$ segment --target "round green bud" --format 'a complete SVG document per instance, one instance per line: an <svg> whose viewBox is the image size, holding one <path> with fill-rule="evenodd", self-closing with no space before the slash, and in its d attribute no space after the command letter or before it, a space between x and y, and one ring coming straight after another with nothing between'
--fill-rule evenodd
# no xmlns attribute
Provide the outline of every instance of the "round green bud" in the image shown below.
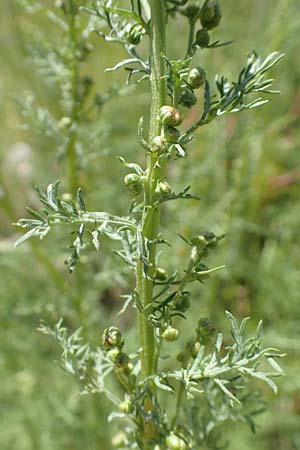
<svg viewBox="0 0 300 450"><path fill-rule="evenodd" d="M195 42L195 44L203 48L208 46L210 41L210 36L207 30L203 29L199 29L196 33Z"/></svg>
<svg viewBox="0 0 300 450"><path fill-rule="evenodd" d="M124 374L129 375L132 373L134 367L132 363L129 362L125 368L124 366Z"/></svg>
<svg viewBox="0 0 300 450"><path fill-rule="evenodd" d="M127 41L132 45L138 45L140 42L142 37L145 33L145 29L139 24L138 23L134 24L128 24L125 28L125 36Z"/></svg>
<svg viewBox="0 0 300 450"><path fill-rule="evenodd" d="M159 118L164 125L172 126L177 126L181 124L183 120L183 115L180 111L175 108L166 105L160 108Z"/></svg>
<svg viewBox="0 0 300 450"><path fill-rule="evenodd" d="M129 414L133 412L133 406L132 402L128 399L126 399L126 400L120 403L118 407L120 411L121 412L125 414Z"/></svg>
<svg viewBox="0 0 300 450"><path fill-rule="evenodd" d="M200 11L200 7L194 4L195 5L190 5L184 9L182 13L187 17L190 19L193 19L199 15Z"/></svg>
<svg viewBox="0 0 300 450"><path fill-rule="evenodd" d="M178 311L182 312L186 312L189 308L191 303L189 298L190 294L191 293L184 293L178 297L175 303L175 309Z"/></svg>
<svg viewBox="0 0 300 450"><path fill-rule="evenodd" d="M166 141L170 143L177 143L180 136L180 133L178 129L174 127L169 126L165 126L163 130L163 134Z"/></svg>
<svg viewBox="0 0 300 450"><path fill-rule="evenodd" d="M217 248L218 243L218 239L216 235L213 232L207 231L203 233L203 235L208 243L207 246L208 248L213 249Z"/></svg>
<svg viewBox="0 0 300 450"><path fill-rule="evenodd" d="M191 88L187 87L182 87L180 93L179 99L179 103L188 108L190 108L196 104L197 103L197 99Z"/></svg>
<svg viewBox="0 0 300 450"><path fill-rule="evenodd" d="M156 152L161 152L165 150L166 148L166 141L163 136L162 136L158 135L160 136L155 136L152 141L151 150L151 151Z"/></svg>
<svg viewBox="0 0 300 450"><path fill-rule="evenodd" d="M118 356L120 352L120 351L117 347L115 348L114 348L108 351L106 355L107 357L111 362L115 363L116 359Z"/></svg>
<svg viewBox="0 0 300 450"><path fill-rule="evenodd" d="M162 281L163 281L167 280L168 276L167 271L164 269L160 267L156 267L154 275L155 280Z"/></svg>
<svg viewBox="0 0 300 450"><path fill-rule="evenodd" d="M142 180L140 176L134 173L129 173L131 174L126 175L124 179L125 184L131 192L135 195L136 195L140 194L142 190L143 184Z"/></svg>
<svg viewBox="0 0 300 450"><path fill-rule="evenodd" d="M165 181L161 182L159 182L158 186L158 190L161 195L163 196L167 196L171 194L172 194L172 189L170 185Z"/></svg>
<svg viewBox="0 0 300 450"><path fill-rule="evenodd" d="M129 361L129 357L126 353L122 352L119 352L116 356L114 360L114 364L115 364L117 368L122 369L126 369L130 360Z"/></svg>
<svg viewBox="0 0 300 450"><path fill-rule="evenodd" d="M126 438L126 434L123 432L121 432L119 433L113 437L111 443L112 443L112 447L117 448L124 447L126 444L127 439Z"/></svg>
<svg viewBox="0 0 300 450"><path fill-rule="evenodd" d="M105 329L102 336L102 347L105 349L109 349L117 347L120 348L122 347L124 343L120 330L116 327L111 326L111 327Z"/></svg>
<svg viewBox="0 0 300 450"><path fill-rule="evenodd" d="M205 82L206 74L205 70L201 67L197 67L190 70L190 71L187 78L187 82L192 88L193 89L197 89L201 87L204 83Z"/></svg>
<svg viewBox="0 0 300 450"><path fill-rule="evenodd" d="M63 119L62 117L58 123L58 127L61 129L69 128L72 124L72 119L69 117L63 117Z"/></svg>
<svg viewBox="0 0 300 450"><path fill-rule="evenodd" d="M207 318L201 318L200 320L199 318L198 326L196 330L197 335L200 342L201 343L206 343L213 334L214 334L215 330L214 324Z"/></svg>
<svg viewBox="0 0 300 450"><path fill-rule="evenodd" d="M201 9L200 14L200 18L201 24L204 28L208 30L212 29L216 27L220 24L222 16L221 7L218 0L212 0L206 2Z"/></svg>
<svg viewBox="0 0 300 450"><path fill-rule="evenodd" d="M171 432L167 437L166 440L166 445L168 450L187 450L187 448L186 444L183 439L182 439L178 436L175 434Z"/></svg>
<svg viewBox="0 0 300 450"><path fill-rule="evenodd" d="M207 245L207 241L203 235L199 235L191 239L192 244L196 246L198 250L203 248Z"/></svg>
<svg viewBox="0 0 300 450"><path fill-rule="evenodd" d="M195 341L194 343L193 341L193 344L191 348L191 353L193 358L196 358L201 348L201 343L199 341Z"/></svg>
<svg viewBox="0 0 300 450"><path fill-rule="evenodd" d="M210 275L206 273L209 269L205 264L201 263L200 263L196 266L195 270L196 270L197 279L201 281L204 280L208 279Z"/></svg>
<svg viewBox="0 0 300 450"><path fill-rule="evenodd" d="M179 333L178 329L174 328L170 326L168 326L164 331L162 334L162 337L165 341L170 342L176 341L178 339Z"/></svg>

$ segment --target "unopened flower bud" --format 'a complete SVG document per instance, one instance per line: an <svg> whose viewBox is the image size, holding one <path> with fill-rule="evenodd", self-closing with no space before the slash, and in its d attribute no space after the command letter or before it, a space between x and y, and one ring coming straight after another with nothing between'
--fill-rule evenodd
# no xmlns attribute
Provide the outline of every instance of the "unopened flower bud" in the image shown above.
<svg viewBox="0 0 300 450"><path fill-rule="evenodd" d="M126 368L128 365L129 361L129 357L126 353L122 352L119 352L118 355L116 355L114 362L117 368L122 369L126 369Z"/></svg>
<svg viewBox="0 0 300 450"><path fill-rule="evenodd" d="M129 362L125 368L124 366L124 371L123 369L124 374L128 375L132 373L134 367L132 363Z"/></svg>
<svg viewBox="0 0 300 450"><path fill-rule="evenodd" d="M154 152L161 152L165 150L166 148L166 141L163 137L159 135L160 136L155 136L152 141L151 150Z"/></svg>
<svg viewBox="0 0 300 450"><path fill-rule="evenodd" d="M164 125L172 126L177 126L181 124L183 120L183 114L177 109L167 105L162 107L161 107L159 116L161 121Z"/></svg>
<svg viewBox="0 0 300 450"><path fill-rule="evenodd" d="M119 433L113 437L111 443L112 443L112 447L116 448L120 448L125 446L126 444L126 434L123 432L121 432Z"/></svg>
<svg viewBox="0 0 300 450"><path fill-rule="evenodd" d="M195 5L190 5L183 10L183 14L190 19L195 19L200 12L200 7L194 4Z"/></svg>
<svg viewBox="0 0 300 450"><path fill-rule="evenodd" d="M167 437L166 440L166 445L168 450L186 450L187 448L186 444L182 438L171 432Z"/></svg>
<svg viewBox="0 0 300 450"><path fill-rule="evenodd" d="M211 336L214 334L215 330L214 324L207 318L201 318L200 320L199 318L198 326L196 330L197 335L200 342L200 343L204 344L208 342Z"/></svg>
<svg viewBox="0 0 300 450"><path fill-rule="evenodd" d="M112 326L110 327L105 329L102 336L102 345L104 349L111 349L116 347L120 348L123 346L124 342L120 331L118 328Z"/></svg>
<svg viewBox="0 0 300 450"><path fill-rule="evenodd" d="M163 197L172 194L172 189L170 185L165 181L161 182L159 182L157 190Z"/></svg>
<svg viewBox="0 0 300 450"><path fill-rule="evenodd" d="M126 175L124 179L125 184L128 188L134 195L139 195L142 190L143 184L142 180L140 176L134 173L129 173L131 174Z"/></svg>
<svg viewBox="0 0 300 450"><path fill-rule="evenodd" d="M191 239L192 244L196 246L199 250L200 249L204 248L207 244L207 242L204 236L203 235L199 235Z"/></svg>
<svg viewBox="0 0 300 450"><path fill-rule="evenodd" d="M137 23L132 25L128 24L125 29L125 35L126 39L130 44L134 45L138 45L140 42L142 37L145 33L145 29L139 24Z"/></svg>
<svg viewBox="0 0 300 450"><path fill-rule="evenodd" d="M200 281L208 279L210 275L206 272L210 269L205 265L206 264L200 263L196 266L196 275L198 280Z"/></svg>
<svg viewBox="0 0 300 450"><path fill-rule="evenodd" d="M167 272L166 270L160 267L156 267L154 275L154 278L159 281L163 281L167 280L168 277Z"/></svg>
<svg viewBox="0 0 300 450"><path fill-rule="evenodd" d="M190 108L193 106L197 103L197 99L191 88L187 87L182 87L184 88L181 88L179 99L179 103L188 108Z"/></svg>
<svg viewBox="0 0 300 450"><path fill-rule="evenodd" d="M121 412L125 414L129 414L133 412L133 406L132 402L128 399L126 399L126 400L120 403L118 407L120 411Z"/></svg>
<svg viewBox="0 0 300 450"><path fill-rule="evenodd" d="M180 133L178 129L174 127L169 126L165 126L163 130L163 135L166 141L170 143L177 143L179 138L180 138Z"/></svg>
<svg viewBox="0 0 300 450"><path fill-rule="evenodd" d="M202 28L203 29L199 29L196 33L195 41L196 45L197 45L203 48L208 46L210 41L210 36L208 31Z"/></svg>
<svg viewBox="0 0 300 450"><path fill-rule="evenodd" d="M205 28L209 30L214 28L218 26L220 24L222 16L221 9L219 2L219 1L215 0L211 0L206 2L201 9L200 16L201 25Z"/></svg>
<svg viewBox="0 0 300 450"><path fill-rule="evenodd" d="M164 331L162 334L162 338L168 342L172 342L177 340L179 335L179 333L178 329L174 328L170 326L168 326Z"/></svg>
<svg viewBox="0 0 300 450"><path fill-rule="evenodd" d="M186 312L189 308L191 303L190 302L190 298L189 300L190 293L186 292L187 293L182 293L177 299L175 303L175 309L178 311L182 312Z"/></svg>
<svg viewBox="0 0 300 450"><path fill-rule="evenodd" d="M69 117L63 117L63 119L62 117L58 123L58 127L61 129L69 128L70 127L72 123L72 119Z"/></svg>
<svg viewBox="0 0 300 450"><path fill-rule="evenodd" d="M201 343L199 341L195 341L194 343L193 341L193 344L191 348L191 353L193 358L196 358L201 348Z"/></svg>
<svg viewBox="0 0 300 450"><path fill-rule="evenodd" d="M206 74L205 70L201 67L199 67L191 69L188 75L187 80L188 84L193 88L191 89L197 89L201 87L204 83L205 82Z"/></svg>
<svg viewBox="0 0 300 450"><path fill-rule="evenodd" d="M120 351L117 347L115 348L114 348L108 351L106 355L109 360L114 363L120 352Z"/></svg>

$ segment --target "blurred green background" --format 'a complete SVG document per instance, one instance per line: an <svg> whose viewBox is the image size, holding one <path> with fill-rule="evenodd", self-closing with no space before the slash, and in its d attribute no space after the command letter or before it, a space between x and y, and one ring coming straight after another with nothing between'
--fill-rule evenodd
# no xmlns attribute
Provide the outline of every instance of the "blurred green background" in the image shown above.
<svg viewBox="0 0 300 450"><path fill-rule="evenodd" d="M203 53L196 58L206 69L211 80L217 72L234 79L245 62L246 56L254 47L262 57L274 49L286 53L285 58L273 72L280 95L272 98L272 103L255 110L219 119L200 131L190 148L188 158L179 161L170 168L169 177L175 191L191 184L193 192L202 198L200 203L169 204L162 218L167 238L173 243L172 254L168 249L161 262L172 271L185 255L185 249L175 232L190 236L204 229L227 234L211 262L226 265L227 269L196 290L192 317L209 316L221 329L225 321L223 311L228 308L239 317L251 316L250 329L262 318L264 323L264 343L289 354L282 363L287 376L279 381L279 393L276 398L266 389L268 411L257 421L262 425L254 436L246 425L224 427L225 437L231 441L230 450L289 450L300 449L300 250L300 209L299 205L300 161L300 27L299 0L223 0L223 24L214 34L215 38L234 39L234 45ZM53 324L63 316L71 331L83 325L86 336L96 345L105 325L118 322L128 337L129 344L134 342L134 311L116 319L116 313L123 303L119 297L132 287L133 280L111 253L111 244L104 242L100 253L90 252L84 257L76 275L69 275L63 262L67 254L68 235L59 230L43 242L27 243L17 249L12 246L18 235L11 223L26 214L25 205L37 205L33 184L44 186L58 179L62 179L62 188L66 191L64 159L59 158L56 143L44 132L25 127L24 99L35 93L35 106L49 108L55 118L60 116L57 94L29 58L29 44L36 32L36 42L42 37L51 42L59 42L60 36L54 23L38 11L32 16L14 0L2 0L0 22L0 275L1 318L0 339L0 448L4 450L105 450L110 448L111 431L105 422L109 404L102 397L79 395L78 385L54 363L60 352L55 342L35 331L41 318ZM127 94L115 95L94 116L82 150L80 182L84 188L89 209L126 214L131 197L123 186L124 169L115 157L120 155L143 164L144 156L136 141L137 122L141 115L147 116L149 105L148 84L144 83L128 90ZM122 89L127 76L122 71L109 75L103 71L125 56L117 45L108 46L100 37L91 36L94 49L81 70L94 78L93 93ZM183 23L172 21L168 43L171 56L185 47ZM188 335L190 324L182 335ZM193 121L192 112L186 121Z"/></svg>

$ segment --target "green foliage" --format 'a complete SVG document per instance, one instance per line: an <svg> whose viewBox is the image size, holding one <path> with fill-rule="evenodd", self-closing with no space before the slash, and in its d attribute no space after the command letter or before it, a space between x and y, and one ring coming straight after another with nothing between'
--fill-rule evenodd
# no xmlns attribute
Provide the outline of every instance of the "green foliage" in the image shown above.
<svg viewBox="0 0 300 450"><path fill-rule="evenodd" d="M70 133L67 106L55 85L63 87L67 80L42 71L44 91L41 98L37 85L34 103L31 94L25 96L24 116L30 119L25 131L36 130L35 149L42 145L43 155L50 155L46 162L34 155L36 174L32 182L45 186L52 179L62 179L61 195L52 184L47 191L38 190L42 205L41 212L27 188L23 194L30 198L33 219L22 219L20 225L39 237L53 229L52 237L41 244L33 238L15 254L5 254L4 273L15 272L14 260L24 258L23 290L27 290L23 308L17 307L18 335L24 330L32 365L30 372L38 375L56 356L56 350L33 356L47 341L36 342L26 330L32 330L41 315L51 324L63 316L68 329L83 327L81 333L68 334L61 322L52 329L44 324L41 330L54 336L63 347L62 366L79 380L84 393L100 393L98 371L105 372L105 391L116 406L110 419L122 419L120 427L126 426L126 435L117 435L112 444L128 448L136 442L143 447L138 430L145 429L145 424L131 419L145 415L145 404L151 399L153 406L148 413L161 431L159 438L161 447L198 448L223 448L229 436L232 448L265 447L297 448L297 401L294 392L298 382L281 382L280 399L272 400L260 380L275 389L273 377L282 373L273 358L283 356L276 351L262 348L257 333L248 339L240 335L240 327L230 315L234 343L225 337L218 356L218 338L213 342L213 330L225 327L221 311L228 308L237 316L263 317L267 347L279 347L297 356L297 330L293 316L297 317L297 259L294 242L298 223L294 185L271 192L267 182L294 168L291 135L296 118L289 114L279 120L285 101L274 99L274 107L243 115L239 121L231 113L215 121L227 100L224 113L259 105L256 98L243 95L253 85L269 92L270 80L264 81L256 70L263 66L254 53L239 77L239 59L229 47L211 52L205 50L218 47L221 41L212 41L209 35L219 31L200 22L200 9L192 16L189 2L169 1L168 6L170 35L179 24L190 33L187 56L181 43L168 42L168 58L165 54L168 99L175 109L196 104L196 109L186 113L183 125L163 124L153 153L153 142L140 126L139 140L149 159L156 155L162 165L171 163L173 167L156 184L152 210L162 207L160 235L146 237L141 229L143 206L142 194L147 190L147 168L143 168L143 153L137 154L132 123L145 113L144 106L151 66L146 47L150 23L148 15L143 2L132 2L133 12L126 2L107 11L117 23L120 40L134 61L121 66L130 69L129 74L145 81L128 100L114 99L120 89L107 87L107 94L96 94L104 82L98 83L99 66L95 62L100 44L91 33L89 39L95 44L86 63L79 62L80 70L94 72L94 84L83 103L76 135L77 178L74 191L65 179L68 158L65 150ZM98 395L79 397L75 410L57 394L57 408L68 422L62 429L46 400L35 388L30 407L42 402L52 419L45 428L56 427L55 443L19 427L20 448L98 448L112 448L99 434L106 414ZM108 320L97 302L106 288L111 290L113 302L123 293L124 302L123 313L131 304L154 332L158 363L155 373L145 377L141 371L133 315L130 311L117 319L114 312ZM128 160L138 160L138 164L124 162L125 168L139 176L139 188L126 194L114 180L124 177L121 166L114 162L101 169L113 157L104 155L103 132L112 152L125 155ZM93 11L89 26L108 41L116 39L115 29L108 32L95 8L105 3L86 3L77 16L81 24L89 20L89 12ZM102 328L117 321L127 344L110 352L99 345ZM143 278L154 284L153 306L144 305L142 297L133 286L132 273L141 260ZM254 44L264 55L271 49L284 47L274 24L272 32L269 13L265 23L265 40ZM297 67L286 62L280 65L281 90L290 95L296 87ZM223 22L232 27L225 32L240 39L240 22L236 19L240 6L223 3ZM5 194L0 203L9 211L8 197L13 197L13 206L20 210L25 199L14 197L9 176L4 175ZM57 381L52 390L73 396L77 388L58 372L51 376ZM72 232L69 267L76 272L68 279L60 265L62 249ZM253 430L264 424L250 445L243 426L238 426L234 435L228 433L228 421L246 422ZM205 69L206 85L194 88L187 75L200 63ZM209 101L212 119L209 126L201 129L200 140L195 131ZM102 45L101 54L111 67L121 54ZM35 246L48 257L38 266L28 254ZM221 67L236 84L227 83L223 77L217 77L216 96L211 81ZM12 312L16 303L14 283L9 283L10 294L3 288L2 297L10 299ZM102 113L112 124L107 127L95 112L106 100L113 100ZM281 17L293 8L282 1L273 14ZM248 37L234 47L238 54L245 52L252 38ZM48 171L56 150L62 158L58 169ZM76 187L82 185L92 212L87 211L81 193L76 197ZM131 101L139 102L139 96L143 96L143 111L139 104L135 115L130 117ZM215 370L225 370L216 378L204 377L212 365ZM55 16L65 21L64 11L57 2ZM209 41L198 43L199 32L208 33ZM247 84L245 91L234 90L241 80ZM172 60L179 48L187 58ZM228 268L213 275L222 260ZM193 163L184 158L189 143ZM281 424L272 404L282 409ZM98 249L100 236L101 253L87 252L88 247ZM43 420L30 413L29 424ZM41 64L48 58L47 51L39 54ZM32 5L37 13L42 15L48 10ZM162 250L156 254L153 268L153 249L156 245ZM76 429L80 431L72 442L66 442ZM125 206L132 192L135 198L129 208ZM284 368L290 373L293 362L288 360ZM110 249L120 258L106 258ZM199 308L209 318L199 320ZM195 363L196 380L189 373ZM16 425L22 421L20 413L14 417ZM38 281L30 287L26 280L33 278ZM8 426L2 439L7 446ZM293 264L286 266L287 251ZM55 274L49 269L49 261L54 263ZM176 232L183 238L184 244L174 237ZM195 398L187 399L190 387ZM30 268L34 263L38 270L33 274ZM19 353L17 338L13 353ZM111 429L117 427L118 421L112 420ZM4 379L10 369L4 365ZM263 418L257 415L270 410ZM294 80L287 86L284 79ZM108 208L113 214L101 213ZM28 371L25 360L20 364ZM288 56L292 48L284 48ZM194 339L189 335L195 327ZM27 35L33 46L37 43ZM194 143L186 140L193 135ZM203 150L197 151L198 141ZM174 200L187 199L188 203Z"/></svg>

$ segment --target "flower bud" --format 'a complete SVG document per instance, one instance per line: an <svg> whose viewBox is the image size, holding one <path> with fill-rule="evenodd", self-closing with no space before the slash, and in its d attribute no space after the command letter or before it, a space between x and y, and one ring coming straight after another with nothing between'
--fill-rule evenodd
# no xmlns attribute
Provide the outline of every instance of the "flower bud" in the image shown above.
<svg viewBox="0 0 300 450"><path fill-rule="evenodd" d="M125 36L127 41L132 45L138 45L140 42L142 37L145 33L145 30L140 24L136 23L132 25L128 24L125 28Z"/></svg>
<svg viewBox="0 0 300 450"><path fill-rule="evenodd" d="M113 437L111 443L112 443L112 447L116 448L120 448L125 446L126 444L127 439L126 438L126 434L123 432L121 432L119 433Z"/></svg>
<svg viewBox="0 0 300 450"><path fill-rule="evenodd" d="M182 312L186 312L189 308L191 303L189 298L190 294L189 292L185 292L187 293L182 293L177 299L175 303L175 309L178 311Z"/></svg>
<svg viewBox="0 0 300 450"><path fill-rule="evenodd" d="M158 190L162 197L167 196L171 194L172 194L172 189L170 185L165 181L163 182L159 182L158 186Z"/></svg>
<svg viewBox="0 0 300 450"><path fill-rule="evenodd" d="M167 272L166 270L160 267L156 267L154 275L154 278L159 281L163 281L167 280L168 277Z"/></svg>
<svg viewBox="0 0 300 450"><path fill-rule="evenodd" d="M183 14L190 19L193 19L197 17L198 14L199 16L200 10L199 6L195 5L190 5L186 8L183 10Z"/></svg>
<svg viewBox="0 0 300 450"><path fill-rule="evenodd" d="M197 89L201 87L204 83L205 82L206 74L205 70L201 67L197 67L190 70L190 71L187 78L187 82L192 88L193 89Z"/></svg>
<svg viewBox="0 0 300 450"><path fill-rule="evenodd" d="M193 358L196 358L201 348L201 343L199 341L195 341L194 343L193 341L193 344L191 348L191 353Z"/></svg>
<svg viewBox="0 0 300 450"><path fill-rule="evenodd" d="M120 352L120 350L116 347L108 351L106 355L109 360L114 363Z"/></svg>
<svg viewBox="0 0 300 450"><path fill-rule="evenodd" d="M164 127L163 132L164 137L167 142L172 143L177 143L180 136L180 133L178 129L174 127L168 126L166 127Z"/></svg>
<svg viewBox="0 0 300 450"><path fill-rule="evenodd" d="M203 235L199 235L191 239L192 244L196 246L198 250L201 249L203 249L207 244L207 242L204 236Z"/></svg>
<svg viewBox="0 0 300 450"><path fill-rule="evenodd" d="M167 437L166 440L166 445L168 450L187 450L187 448L186 444L183 439L182 439L178 436L175 434L171 432Z"/></svg>
<svg viewBox="0 0 300 450"><path fill-rule="evenodd" d="M128 375L132 373L134 367L132 363L129 362L125 368L124 366L124 374Z"/></svg>
<svg viewBox="0 0 300 450"><path fill-rule="evenodd" d="M209 269L205 264L201 263L200 263L195 267L197 279L200 281L208 279L210 275L207 273L206 273Z"/></svg>
<svg viewBox="0 0 300 450"><path fill-rule="evenodd" d="M128 188L134 195L139 195L142 190L143 184L142 180L140 176L134 173L129 173L131 174L126 175L124 179L125 184Z"/></svg>
<svg viewBox="0 0 300 450"><path fill-rule="evenodd" d="M166 148L166 141L163 137L159 135L160 136L155 136L152 141L151 150L151 151L156 152L163 152Z"/></svg>
<svg viewBox="0 0 300 450"><path fill-rule="evenodd" d="M217 248L218 242L219 239L217 237L213 232L207 231L203 233L203 235L208 243L207 242L207 247L211 249L213 249Z"/></svg>
<svg viewBox="0 0 300 450"><path fill-rule="evenodd" d="M128 399L127 399L120 403L118 407L120 411L121 412L125 414L129 414L133 412L133 406L132 402Z"/></svg>
<svg viewBox="0 0 300 450"><path fill-rule="evenodd" d="M173 126L177 126L181 124L183 120L183 115L180 111L175 108L166 105L160 108L159 118L164 125Z"/></svg>
<svg viewBox="0 0 300 450"><path fill-rule="evenodd" d="M174 328L170 326L168 326L164 331L162 334L162 338L168 342L172 342L177 340L179 335L179 333L178 329Z"/></svg>
<svg viewBox="0 0 300 450"><path fill-rule="evenodd" d="M111 349L116 347L120 348L122 347L124 343L121 333L118 328L112 326L110 327L105 329L103 334L102 337L102 347L105 349Z"/></svg>
<svg viewBox="0 0 300 450"><path fill-rule="evenodd" d="M194 94L192 89L188 87L184 87L182 88L181 89L179 99L179 103L188 108L190 108L196 104L197 103L197 99L195 95Z"/></svg>
<svg viewBox="0 0 300 450"><path fill-rule="evenodd" d="M69 128L72 124L72 119L69 117L62 117L58 123L58 127L61 129Z"/></svg>
<svg viewBox="0 0 300 450"><path fill-rule="evenodd" d="M199 29L196 33L195 41L196 45L197 45L203 48L208 46L210 41L210 36L207 30L203 29Z"/></svg>
<svg viewBox="0 0 300 450"><path fill-rule="evenodd" d="M207 318L200 318L198 324L196 331L199 341L203 344L207 343L212 335L214 334L215 330L214 324Z"/></svg>
<svg viewBox="0 0 300 450"><path fill-rule="evenodd" d="M119 352L118 355L116 355L114 362L117 368L122 369L126 369L126 368L128 365L129 361L129 357L126 353L122 352Z"/></svg>
<svg viewBox="0 0 300 450"><path fill-rule="evenodd" d="M220 24L222 16L221 9L219 2L219 1L216 0L206 1L205 3L201 9L200 16L201 25L208 30L212 29L216 27Z"/></svg>

